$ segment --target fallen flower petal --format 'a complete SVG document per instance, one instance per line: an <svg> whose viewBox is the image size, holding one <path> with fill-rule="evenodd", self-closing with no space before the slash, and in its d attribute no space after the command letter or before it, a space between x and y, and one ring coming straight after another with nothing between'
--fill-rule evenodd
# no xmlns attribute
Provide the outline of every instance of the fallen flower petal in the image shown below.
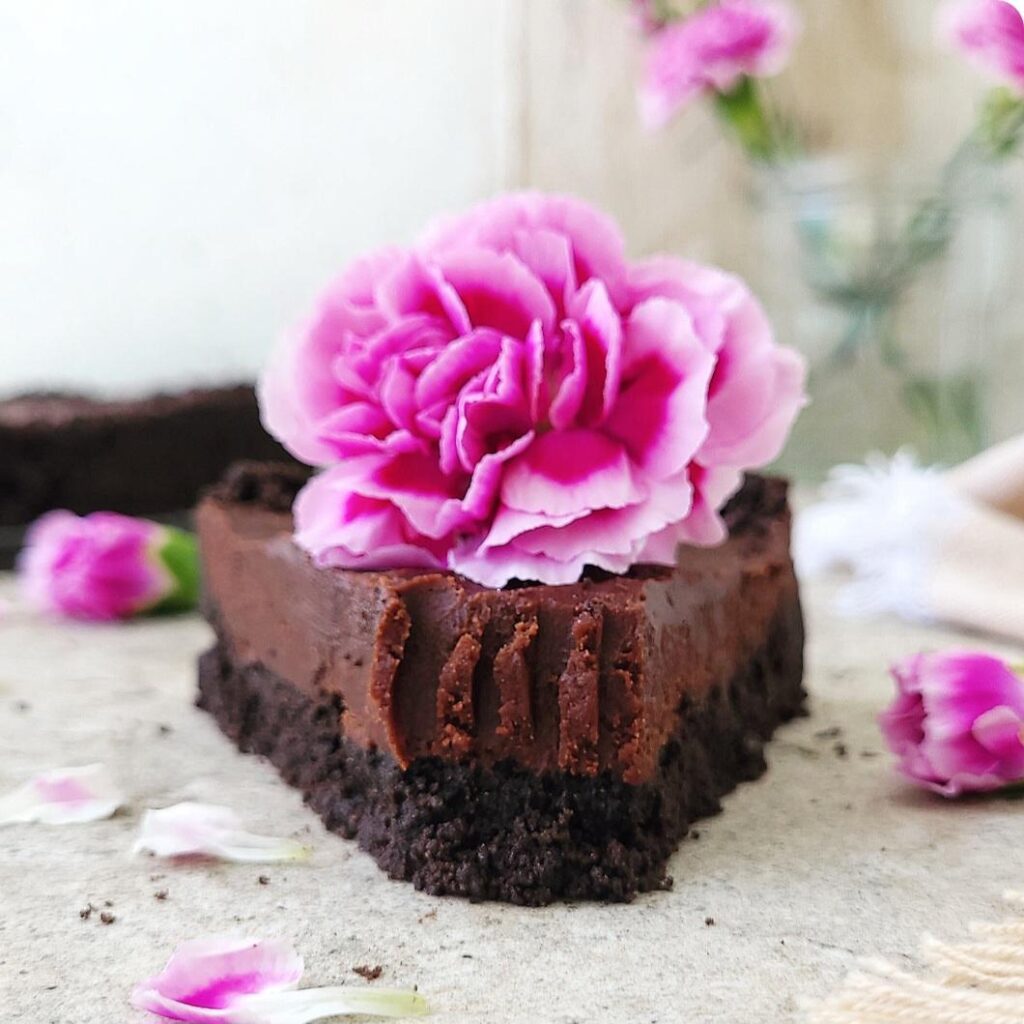
<svg viewBox="0 0 1024 1024"><path fill-rule="evenodd" d="M37 775L16 790L0 799L0 825L33 822L56 825L85 823L110 818L125 801L125 797L104 766L94 764L84 767L55 769Z"/></svg>
<svg viewBox="0 0 1024 1024"><path fill-rule="evenodd" d="M133 853L146 852L163 857L206 856L234 862L263 863L307 859L311 852L310 848L290 839L257 835L244 830L240 818L229 808L192 802L185 802L163 809L146 811L142 819L139 836L133 848Z"/></svg>
<svg viewBox="0 0 1024 1024"><path fill-rule="evenodd" d="M189 941L178 947L162 973L143 982L132 991L131 1002L134 1007L174 1020L200 1023L217 1021L229 1024L301 1024L345 1013L386 1017L418 1016L427 1012L426 1002L417 993L344 987L294 990L303 974L303 959L284 941L220 936Z"/></svg>

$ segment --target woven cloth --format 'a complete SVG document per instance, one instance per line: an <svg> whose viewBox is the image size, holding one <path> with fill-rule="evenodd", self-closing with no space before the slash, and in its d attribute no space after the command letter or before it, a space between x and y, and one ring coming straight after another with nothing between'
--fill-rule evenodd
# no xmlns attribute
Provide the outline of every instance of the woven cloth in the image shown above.
<svg viewBox="0 0 1024 1024"><path fill-rule="evenodd" d="M848 977L837 994L808 1010L808 1024L1022 1024L1024 1020L1024 893L1006 893L1006 898L1017 906L1018 917L1000 923L971 925L974 941L960 944L948 944L926 936L921 953L929 967L928 973L912 974L881 960L864 960L859 970Z"/></svg>
<svg viewBox="0 0 1024 1024"><path fill-rule="evenodd" d="M873 456L865 465L836 467L824 489L821 501L804 510L798 519L795 540L798 568L805 577L842 567L850 577L839 597L839 611L852 616L893 614L913 621L944 622L1024 642L1024 437L995 448L949 472L919 465L909 452L898 453L892 460Z"/></svg>

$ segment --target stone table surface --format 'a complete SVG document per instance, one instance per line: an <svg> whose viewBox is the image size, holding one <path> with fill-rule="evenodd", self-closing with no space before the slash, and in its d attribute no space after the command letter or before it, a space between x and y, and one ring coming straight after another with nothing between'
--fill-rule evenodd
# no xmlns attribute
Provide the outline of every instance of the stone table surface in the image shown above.
<svg viewBox="0 0 1024 1024"><path fill-rule="evenodd" d="M192 702L195 657L210 641L210 630L197 616L101 627L42 621L18 607L12 578L0 576L0 596L8 606L0 624L0 793L44 768L104 761L132 795L127 810L108 822L58 828L24 824L0 830L0 1021L30 1024L107 1024L143 1021L126 1003L132 984L159 969L178 942L202 934L236 932L288 938L306 958L308 983L366 984L351 968L380 964L380 985L420 987L442 1024L667 1024L686 1021L737 1024L800 1020L802 1000L822 996L864 955L883 955L913 965L923 932L962 939L968 920L1002 917L1001 893L1024 878L1024 805L1003 799L950 804L912 790L893 775L874 720L891 693L884 666L905 652L957 641L958 636L889 622L853 623L832 616L828 587L808 588L810 717L784 728L769 750L770 772L726 798L724 814L702 823L671 860L674 888L624 905L561 905L538 910L433 898L385 878L353 844L327 833L269 765L238 753ZM252 830L305 837L316 847L310 863L290 866L175 866L127 854L143 809L187 799L224 803L239 810ZM107 901L116 921L81 920L80 908Z"/></svg>

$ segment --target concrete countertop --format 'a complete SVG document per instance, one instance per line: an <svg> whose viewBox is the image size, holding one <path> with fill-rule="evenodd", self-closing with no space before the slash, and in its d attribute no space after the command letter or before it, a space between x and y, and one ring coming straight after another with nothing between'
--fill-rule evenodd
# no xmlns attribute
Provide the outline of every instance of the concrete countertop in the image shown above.
<svg viewBox="0 0 1024 1024"><path fill-rule="evenodd" d="M738 1024L798 1020L800 1000L823 995L864 955L880 954L912 966L924 931L953 940L965 937L967 920L999 918L1001 891L1021 884L1021 803L1001 799L950 804L911 789L892 774L874 719L892 692L884 667L896 656L963 638L891 622L852 624L830 614L827 588L806 589L812 717L784 728L769 750L770 772L726 798L724 815L699 824L700 839L686 839L670 865L676 887L623 906L565 905L536 910L431 898L388 879L354 845L328 833L267 764L241 755L192 704L195 656L211 641L208 628L197 616L97 628L43 621L18 608L12 578L0 576L0 597L12 604L0 622L0 793L47 767L105 761L132 795L129 809L110 821L74 827L15 826L0 831L0 1020L30 1024L104 1024L143 1021L126 1003L132 984L160 969L177 943L193 936L228 931L289 938L306 958L306 984L365 983L351 968L381 964L380 986L419 986L442 1024L673 1024L681 1021ZM177 866L127 855L143 808L194 799L231 805L254 831L305 836L316 848L310 864L282 866ZM80 908L110 900L113 924L79 918Z"/></svg>

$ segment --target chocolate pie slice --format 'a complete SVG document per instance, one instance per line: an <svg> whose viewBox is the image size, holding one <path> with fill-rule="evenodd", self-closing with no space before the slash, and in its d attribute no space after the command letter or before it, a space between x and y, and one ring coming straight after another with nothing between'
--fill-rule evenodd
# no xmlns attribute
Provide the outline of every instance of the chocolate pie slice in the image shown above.
<svg viewBox="0 0 1024 1024"><path fill-rule="evenodd" d="M306 475L292 467L240 464L203 499L197 514L206 583L205 609L218 639L200 661L199 702L241 750L266 756L333 830L358 842L388 874L429 893L539 905L562 899L621 901L668 884L665 864L694 821L717 812L722 795L765 771L763 747L778 725L802 713L804 627L791 553L786 482L751 475L723 512L730 538L718 548L681 548L676 567L637 566L623 576L594 572L572 585L513 584L494 590L447 572L404 569L369 571L320 568L292 540L291 504Z"/></svg>

